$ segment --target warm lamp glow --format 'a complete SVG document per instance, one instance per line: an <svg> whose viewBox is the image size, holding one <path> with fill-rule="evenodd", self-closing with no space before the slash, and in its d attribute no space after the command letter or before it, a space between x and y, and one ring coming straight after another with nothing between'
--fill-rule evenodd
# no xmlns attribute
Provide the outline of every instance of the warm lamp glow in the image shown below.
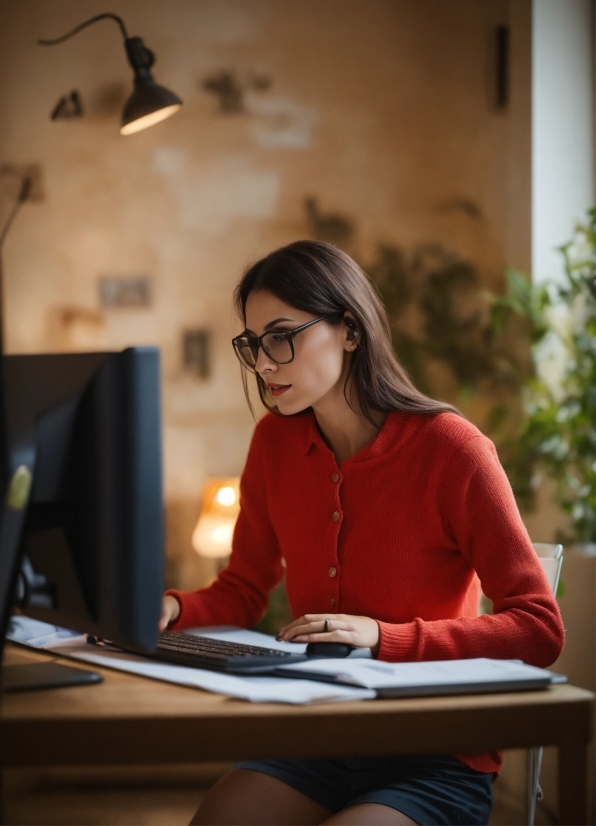
<svg viewBox="0 0 596 826"><path fill-rule="evenodd" d="M230 555L234 528L239 511L239 478L218 478L207 480L203 492L201 512L192 537L192 546L198 554L205 557L222 559Z"/></svg>
<svg viewBox="0 0 596 826"><path fill-rule="evenodd" d="M173 115L181 106L181 104L174 104L143 116L121 127L120 134L125 136L130 135L149 127Z"/></svg>

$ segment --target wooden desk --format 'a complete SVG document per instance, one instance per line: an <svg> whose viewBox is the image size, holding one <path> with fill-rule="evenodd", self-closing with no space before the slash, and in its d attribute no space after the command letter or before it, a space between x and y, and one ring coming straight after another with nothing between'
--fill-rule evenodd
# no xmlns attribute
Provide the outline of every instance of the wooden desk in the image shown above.
<svg viewBox="0 0 596 826"><path fill-rule="evenodd" d="M547 745L558 746L560 811L562 824L587 823L586 748L591 736L594 694L565 684L542 691L440 698L383 700L302 707L250 703L104 669L92 669L102 671L105 681L100 685L6 695L2 699L0 722L0 766L93 765L176 763L271 757L333 757L465 752ZM8 646L6 661L41 659L45 655Z"/></svg>

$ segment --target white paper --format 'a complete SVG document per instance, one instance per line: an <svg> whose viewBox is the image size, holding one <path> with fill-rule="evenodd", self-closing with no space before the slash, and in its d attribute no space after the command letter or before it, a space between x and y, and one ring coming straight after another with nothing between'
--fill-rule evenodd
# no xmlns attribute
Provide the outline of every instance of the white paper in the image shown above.
<svg viewBox="0 0 596 826"><path fill-rule="evenodd" d="M47 645L51 645L63 640L80 636L79 632L66 629L30 618L19 616L11 617L7 638L13 641L24 643L37 648L43 648Z"/></svg>
<svg viewBox="0 0 596 826"><path fill-rule="evenodd" d="M214 626L212 627L199 627L182 629L182 633L230 642L270 648L276 650L298 654L303 654L306 649L306 644L291 643L279 641L272 636L234 626Z"/></svg>
<svg viewBox="0 0 596 826"><path fill-rule="evenodd" d="M305 704L374 698L377 694L371 690L322 683L309 680L255 676L243 677L152 660L124 652L90 645L79 637L45 649L57 655L67 656L99 666L113 668L137 675L202 689L256 702L273 702L297 704Z"/></svg>
<svg viewBox="0 0 596 826"><path fill-rule="evenodd" d="M519 661L477 658L472 659L400 663L389 663L376 660L312 660L278 667L278 671L288 670L325 677L343 683L374 689L415 686L445 686L462 684L503 683L535 679L538 683L551 675L549 671L527 665Z"/></svg>
<svg viewBox="0 0 596 826"><path fill-rule="evenodd" d="M312 704L375 698L376 694L374 690L318 682L306 679L291 679L280 677L250 676L245 677L171 664L108 648L88 644L84 635L24 617L14 617L8 635L10 639L63 656L87 662L100 667L107 667L146 677L223 694L255 702L272 702L296 704ZM288 643L279 643L269 636L232 627L194 628L195 633L228 641L262 645L287 650Z"/></svg>

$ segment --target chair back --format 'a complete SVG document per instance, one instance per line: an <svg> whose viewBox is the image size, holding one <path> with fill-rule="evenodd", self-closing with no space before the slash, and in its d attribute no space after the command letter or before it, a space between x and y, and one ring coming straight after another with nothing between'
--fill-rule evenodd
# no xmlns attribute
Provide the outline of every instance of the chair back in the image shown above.
<svg viewBox="0 0 596 826"><path fill-rule="evenodd" d="M550 585L555 595L557 591L563 559L563 547L561 544L549 543L533 543L534 548Z"/></svg>

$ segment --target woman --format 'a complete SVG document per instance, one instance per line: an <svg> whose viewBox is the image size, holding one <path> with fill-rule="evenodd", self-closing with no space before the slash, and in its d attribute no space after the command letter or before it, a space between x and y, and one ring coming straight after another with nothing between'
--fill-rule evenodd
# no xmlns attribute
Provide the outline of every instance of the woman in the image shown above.
<svg viewBox="0 0 596 826"><path fill-rule="evenodd" d="M279 631L279 639L298 642L337 641L371 649L374 656L391 662L477 657L515 658L548 667L560 653L564 634L558 610L522 522L493 444L451 406L429 399L414 388L393 354L386 312L366 277L349 257L329 244L302 240L271 253L248 270L236 288L236 305L246 330L232 342L245 370L254 371L261 399L270 412L256 426L241 484L241 506L230 563L210 587L192 593L168 592L164 599L160 628L223 624L252 627L265 611L269 591L281 580L284 561L287 596L295 620ZM352 760L251 761L240 763L209 791L193 823L260 824L392 824L487 823L492 804L492 779L501 762L498 753ZM478 616L480 585L495 607L492 615Z"/></svg>

